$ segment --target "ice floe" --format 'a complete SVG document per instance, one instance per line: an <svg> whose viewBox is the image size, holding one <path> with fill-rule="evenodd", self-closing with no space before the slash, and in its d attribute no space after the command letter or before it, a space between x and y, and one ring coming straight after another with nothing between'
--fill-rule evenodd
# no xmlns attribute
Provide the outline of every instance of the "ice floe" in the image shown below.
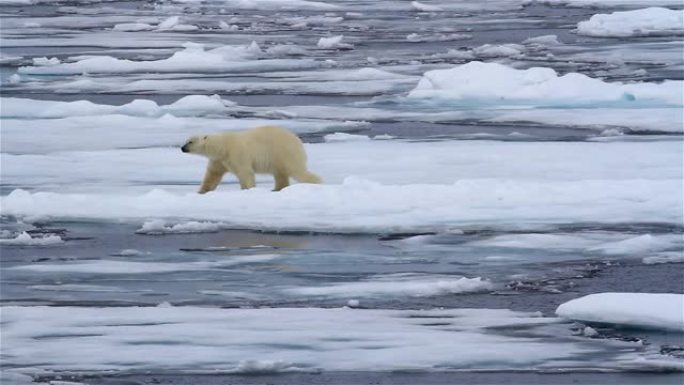
<svg viewBox="0 0 684 385"><path fill-rule="evenodd" d="M624 326L651 328L670 331L684 332L684 294L629 293L599 293L585 296L565 303L559 306L556 312L559 316L580 321L614 324Z"/></svg>
<svg viewBox="0 0 684 385"><path fill-rule="evenodd" d="M221 3L225 3L225 7L232 7L238 9L271 10L300 10L323 11L331 11L336 10L340 7L334 3L303 0L221 0ZM199 3L209 1L207 0L173 0L174 2L183 3Z"/></svg>
<svg viewBox="0 0 684 385"><path fill-rule="evenodd" d="M39 215L56 218L118 220L137 220L149 218L191 218L195 220L221 221L233 228L343 232L391 232L439 230L460 225L516 226L576 222L658 222L673 223L681 221L681 202L672 192L681 189L681 181L632 180L567 182L518 181L506 180L467 180L448 185L413 184L409 185L386 185L350 178L341 185L294 185L276 194L265 188L241 191L226 189L202 196L195 193L173 193L159 189L139 195L93 194L70 194L14 190L2 200L4 214L22 217Z"/></svg>
<svg viewBox="0 0 684 385"><path fill-rule="evenodd" d="M589 20L585 21L579 22L577 26L577 32L582 35L601 37L657 36L672 35L684 35L684 10L673 10L665 8L655 7L629 11L616 12L609 14L599 14L592 16Z"/></svg>
<svg viewBox="0 0 684 385"><path fill-rule="evenodd" d="M655 259L657 255L669 254L668 250L681 250L684 245L684 240L681 234L646 234L637 236L606 232L576 232L578 233L530 234L509 234L497 236L465 243L467 246L488 247L514 249L533 249L575 252L591 256L602 255L615 256L622 255L635 256L652 255Z"/></svg>
<svg viewBox="0 0 684 385"><path fill-rule="evenodd" d="M110 56L95 56L76 61L44 66L27 66L18 68L18 72L22 74L47 75L62 75L87 73L91 74L132 73L150 72L165 73L184 72L188 73L247 72L273 71L287 69L298 69L317 68L322 65L318 62L307 59L272 59L254 60L264 53L256 43L240 46L223 46L215 48L207 49L201 44L191 43L185 43L182 50L176 52L166 59L154 60L137 60L121 59Z"/></svg>
<svg viewBox="0 0 684 385"><path fill-rule="evenodd" d="M412 310L380 310L301 308L226 309L199 307L125 307L94 308L80 307L4 306L3 311L3 348L8 366L63 372L115 370L122 372L148 370L154 371L172 367L177 371L224 373L258 373L278 371L361 371L491 369L495 370L561 368L612 368L637 367L647 371L665 366L676 369L679 364L673 359L644 350L641 345L625 343L614 345L601 340L572 337L566 324L559 324L557 319L541 318L538 314L486 309ZM521 329L526 333L497 332ZM226 349L237 345L241 349ZM127 355L120 355L125 347Z"/></svg>
<svg viewBox="0 0 684 385"><path fill-rule="evenodd" d="M165 221L161 220L153 220L143 223L141 228L135 232L139 234L155 235L172 234L195 233L215 232L226 226L219 223L209 222L201 222L193 221L175 224L173 225L167 225Z"/></svg>
<svg viewBox="0 0 684 385"><path fill-rule="evenodd" d="M333 49L346 48L350 48L353 46L347 43L342 43L344 36L342 35L336 35L338 36L325 37L321 37L317 43L317 47L323 49Z"/></svg>
<svg viewBox="0 0 684 385"><path fill-rule="evenodd" d="M151 262L105 259L86 261L78 261L62 262L57 264L51 263L39 263L9 267L8 269L41 273L67 273L113 275L120 274L144 274L167 273L187 271L201 271L231 267L244 264L268 262L280 256L275 254L261 254L244 256L235 255L221 260L207 261L194 261L181 263L167 262Z"/></svg>
<svg viewBox="0 0 684 385"><path fill-rule="evenodd" d="M419 42L452 41L467 40L472 38L472 35L466 34L457 33L451 34L432 34L428 35L424 34L423 35L416 33L412 33L406 36L406 40L410 42L418 43Z"/></svg>
<svg viewBox="0 0 684 385"><path fill-rule="evenodd" d="M27 232L22 232L13 238L0 238L0 245L11 246L48 246L60 244L64 243L64 241L60 236L52 234L44 236L32 236Z"/></svg>
<svg viewBox="0 0 684 385"><path fill-rule="evenodd" d="M138 99L123 105L110 105L96 104L87 100L82 100L71 102L23 99L25 98L1 98L0 102L2 106L2 118L30 118L35 119L62 118L78 116L97 116L113 114L147 117L160 117L168 113L178 116L193 116L225 113L229 110L226 108L235 104L231 101L223 99L217 95L210 96L200 95L188 95L170 104L161 106L152 100Z"/></svg>
<svg viewBox="0 0 684 385"><path fill-rule="evenodd" d="M6 215L104 219L127 218L136 222L157 219L178 219L225 222L227 227L359 232L409 231L422 228L446 229L463 224L479 225L524 223L611 222L648 222L681 223L681 142L664 142L550 143L462 141L412 143L392 141L365 141L307 144L310 167L327 182L323 185L294 185L277 194L269 191L273 182L270 176L259 177L257 190L240 191L232 184L223 184L215 192L202 196L195 193L205 166L205 160L185 156L176 148L86 151L22 155L2 154L3 180L10 185L38 189L34 191L15 190L2 198L3 211ZM234 183L234 177L227 175L224 182ZM3 137L3 147L14 142Z"/></svg>
<svg viewBox="0 0 684 385"><path fill-rule="evenodd" d="M428 4L416 1L412 1L411 4L412 7L419 11L426 12L438 12L444 10L438 6Z"/></svg>
<svg viewBox="0 0 684 385"><path fill-rule="evenodd" d="M668 252L658 253L655 255L643 258L643 264L651 264L674 263L684 263L684 251L679 251L677 252Z"/></svg>
<svg viewBox="0 0 684 385"><path fill-rule="evenodd" d="M622 7L628 6L631 7L656 6L679 6L682 4L677 0L531 0L534 2L544 4L557 5L561 5L577 7L603 8Z"/></svg>
<svg viewBox="0 0 684 385"><path fill-rule="evenodd" d="M337 133L328 134L323 137L326 142L339 142L360 141L366 141L371 140L367 135L361 135L351 134L340 132L335 132Z"/></svg>
<svg viewBox="0 0 684 385"><path fill-rule="evenodd" d="M435 275L407 274L384 275L372 276L365 280L354 282L343 282L322 286L298 287L286 289L287 293L303 296L340 297L395 296L431 296L449 294L484 292L491 290L494 286L490 281L479 278L454 277Z"/></svg>
<svg viewBox="0 0 684 385"><path fill-rule="evenodd" d="M591 251L598 251L608 255L616 255L629 253L638 254L656 251L661 251L673 245L678 240L681 244L683 240L681 234L670 236L657 237L650 234L644 234L622 240L596 246L589 249Z"/></svg>
<svg viewBox="0 0 684 385"><path fill-rule="evenodd" d="M684 82L671 80L660 83L634 83L606 82L577 73L570 73L560 76L551 68L536 67L525 70L521 70L495 63L486 63L475 61L449 69L427 71L419 83L408 95L408 99L435 99L455 102L464 101L494 104L523 104L539 106L581 106L599 102L612 103L645 104L651 103L681 106L683 97L681 92Z"/></svg>

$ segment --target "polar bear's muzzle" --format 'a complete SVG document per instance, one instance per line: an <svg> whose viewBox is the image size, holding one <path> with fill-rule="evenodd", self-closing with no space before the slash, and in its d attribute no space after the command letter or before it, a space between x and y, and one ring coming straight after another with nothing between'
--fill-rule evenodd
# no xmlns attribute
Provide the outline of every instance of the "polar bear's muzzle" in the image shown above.
<svg viewBox="0 0 684 385"><path fill-rule="evenodd" d="M186 144L181 147L181 151L185 153L189 152L188 145L189 144Z"/></svg>

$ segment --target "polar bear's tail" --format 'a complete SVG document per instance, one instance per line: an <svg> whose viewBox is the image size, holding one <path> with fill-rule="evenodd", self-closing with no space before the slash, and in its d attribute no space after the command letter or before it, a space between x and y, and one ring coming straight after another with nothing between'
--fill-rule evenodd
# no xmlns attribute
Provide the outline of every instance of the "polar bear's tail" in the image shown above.
<svg viewBox="0 0 684 385"><path fill-rule="evenodd" d="M298 173L292 176L299 182L304 183L320 184L322 181L320 177L306 170L303 171Z"/></svg>

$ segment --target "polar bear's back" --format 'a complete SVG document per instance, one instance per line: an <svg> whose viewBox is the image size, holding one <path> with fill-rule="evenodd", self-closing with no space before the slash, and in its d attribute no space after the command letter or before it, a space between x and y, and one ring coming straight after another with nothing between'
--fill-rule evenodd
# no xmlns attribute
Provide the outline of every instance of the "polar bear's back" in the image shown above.
<svg viewBox="0 0 684 385"><path fill-rule="evenodd" d="M242 139L252 158L254 170L259 173L269 173L279 171L274 168L293 168L298 169L305 166L306 162L306 157L302 142L295 134L284 128L277 126L261 126L245 131L241 133ZM287 172L295 170L281 170Z"/></svg>

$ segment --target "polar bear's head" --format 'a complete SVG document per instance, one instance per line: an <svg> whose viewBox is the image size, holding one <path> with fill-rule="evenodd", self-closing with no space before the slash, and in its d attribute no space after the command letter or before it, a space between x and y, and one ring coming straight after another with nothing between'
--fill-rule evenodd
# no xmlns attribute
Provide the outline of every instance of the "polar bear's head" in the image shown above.
<svg viewBox="0 0 684 385"><path fill-rule="evenodd" d="M207 153L206 148L206 142L209 135L201 135L199 136L194 136L189 138L186 142L181 148L181 151L185 153L191 153L204 155Z"/></svg>

